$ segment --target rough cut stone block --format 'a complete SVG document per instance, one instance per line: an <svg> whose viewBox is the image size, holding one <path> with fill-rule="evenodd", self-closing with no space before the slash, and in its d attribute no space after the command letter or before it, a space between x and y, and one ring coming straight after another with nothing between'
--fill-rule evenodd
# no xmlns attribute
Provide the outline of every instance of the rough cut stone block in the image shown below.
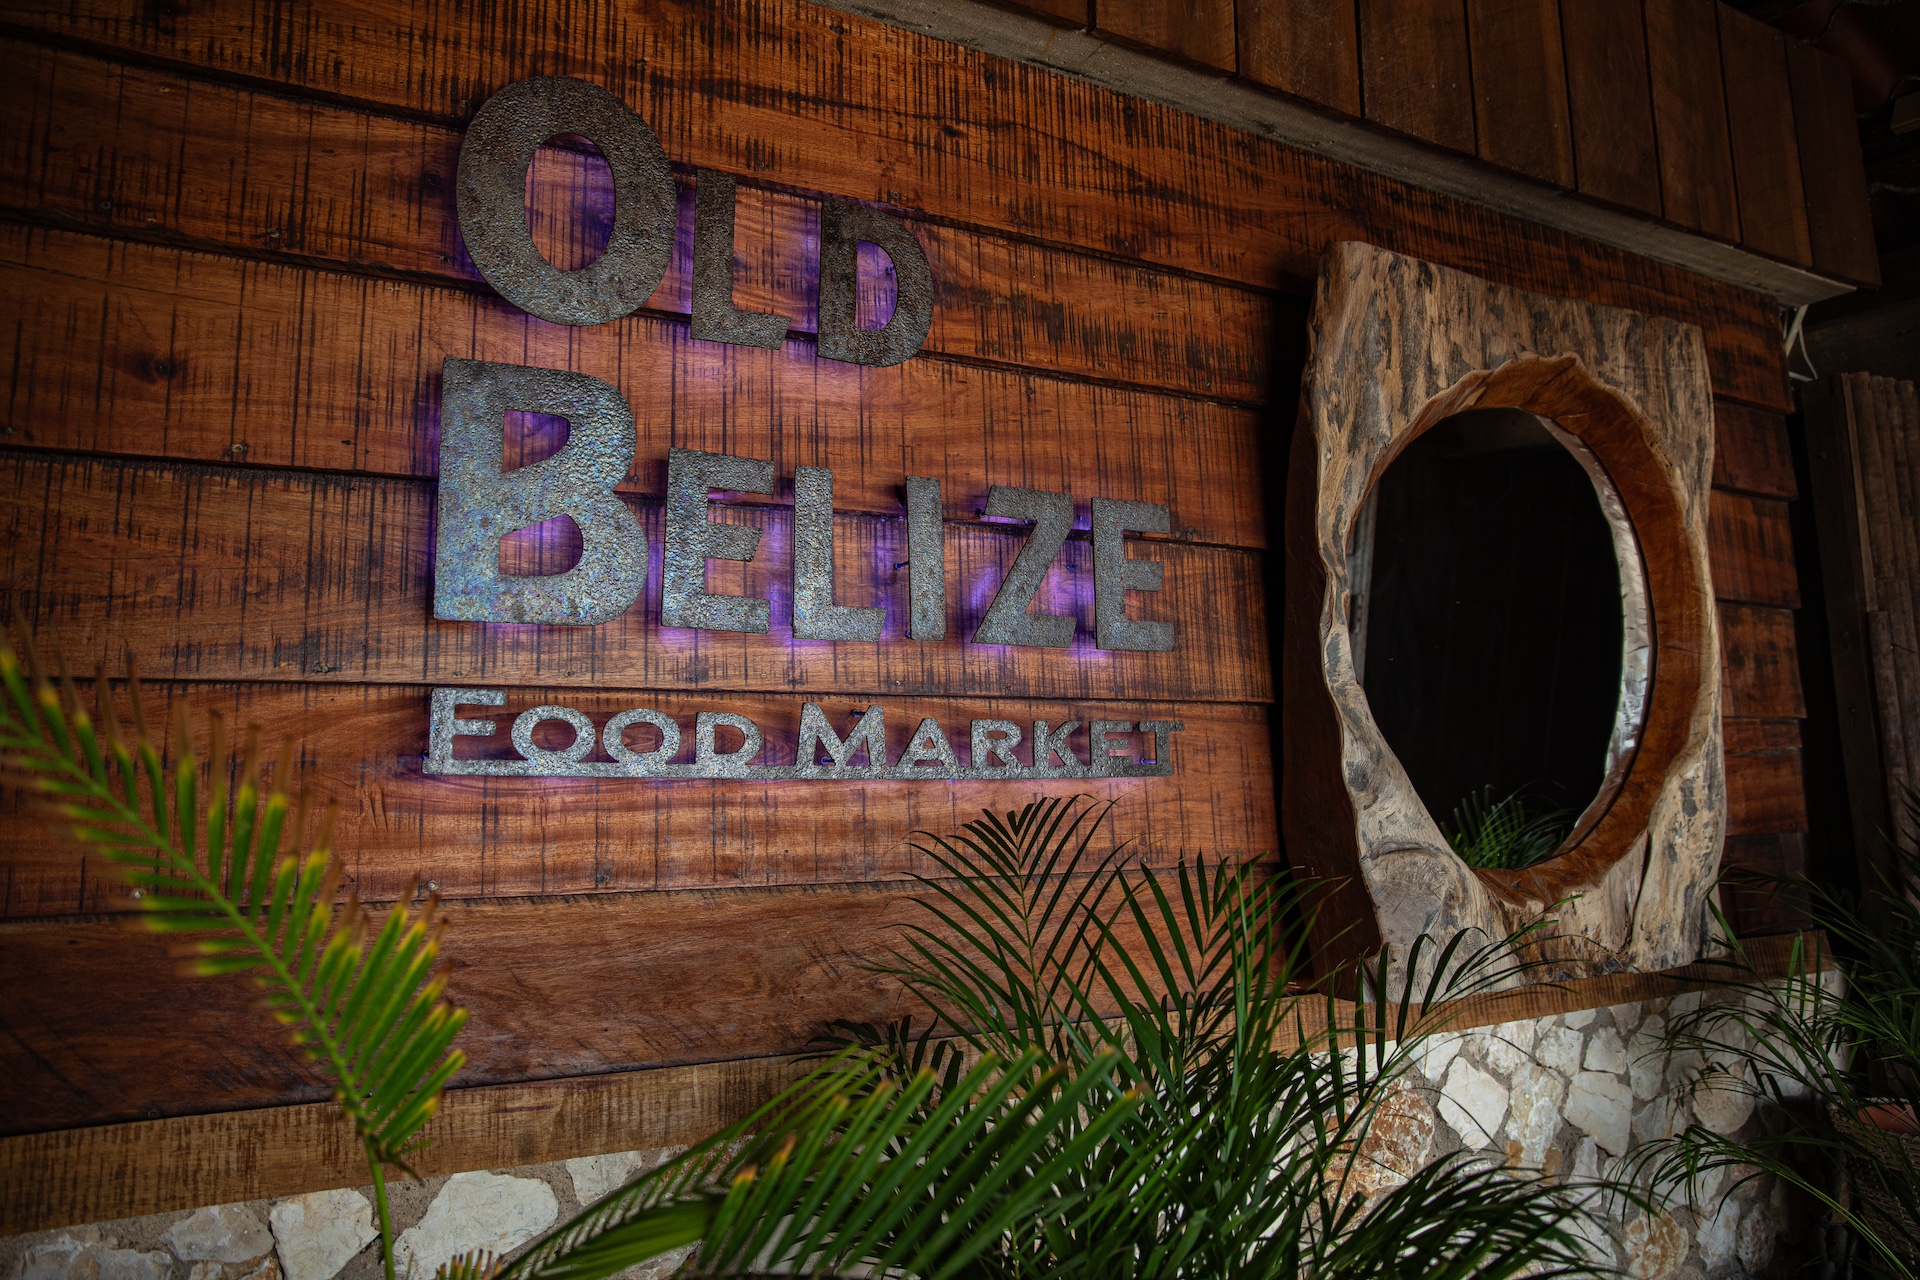
<svg viewBox="0 0 1920 1280"><path fill-rule="evenodd" d="M544 1181L480 1172L453 1174L417 1225L402 1234L395 1246L396 1264L402 1270L410 1268L416 1276L432 1276L445 1261L479 1249L501 1256L530 1239L551 1224L558 1215L558 1200Z"/></svg>
<svg viewBox="0 0 1920 1280"><path fill-rule="evenodd" d="M46 1243L30 1248L23 1259L17 1280L166 1280L174 1259L165 1251L144 1252L115 1248L103 1243L77 1240L66 1234Z"/></svg>
<svg viewBox="0 0 1920 1280"><path fill-rule="evenodd" d="M358 1191L348 1189L316 1192L280 1201L271 1209L269 1220L286 1280L330 1280L377 1235L371 1203Z"/></svg>
<svg viewBox="0 0 1920 1280"><path fill-rule="evenodd" d="M1625 1081L1609 1073L1582 1071L1572 1079L1565 1111L1566 1119L1611 1155L1625 1154L1629 1147L1632 1112L1632 1094Z"/></svg>
<svg viewBox="0 0 1920 1280"><path fill-rule="evenodd" d="M1545 1025L1538 1037L1534 1051L1536 1059L1543 1065L1565 1077L1570 1077L1580 1069L1583 1041L1578 1031L1565 1026Z"/></svg>
<svg viewBox="0 0 1920 1280"><path fill-rule="evenodd" d="M263 1257L273 1249L274 1242L267 1226L245 1205L231 1204L200 1209L174 1225L166 1234L166 1239L175 1256L183 1260L240 1263Z"/></svg>
<svg viewBox="0 0 1920 1280"><path fill-rule="evenodd" d="M1457 1058L1448 1071L1438 1108L1441 1115L1469 1148L1483 1147L1493 1143L1508 1110L1508 1090L1498 1079L1481 1070L1466 1058Z"/></svg>
<svg viewBox="0 0 1920 1280"><path fill-rule="evenodd" d="M1585 1070L1619 1074L1626 1072L1629 1064L1621 1037L1613 1028L1601 1028L1593 1033L1588 1042L1584 1060Z"/></svg>
<svg viewBox="0 0 1920 1280"><path fill-rule="evenodd" d="M1561 1126L1561 1106L1566 1087L1565 1082L1551 1071L1529 1062L1523 1063L1513 1076L1511 1089L1510 1148L1517 1155L1519 1165L1528 1168L1541 1168Z"/></svg>

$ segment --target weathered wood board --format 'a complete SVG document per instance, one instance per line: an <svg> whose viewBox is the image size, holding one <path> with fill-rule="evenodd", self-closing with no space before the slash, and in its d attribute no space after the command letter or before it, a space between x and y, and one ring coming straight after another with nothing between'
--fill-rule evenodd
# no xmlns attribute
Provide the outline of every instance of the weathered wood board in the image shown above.
<svg viewBox="0 0 1920 1280"><path fill-rule="evenodd" d="M1768 300L1085 83L793 0L642 0L611 10L564 1L536 24L522 10L396 5L238 7L89 0L57 10L0 1L17 124L0 138L0 347L11 373L0 433L0 596L78 671L137 652L157 716L174 701L297 737L303 775L344 802L342 841L359 892L389 902L415 875L451 897L455 995L475 1008L470 1082L536 1080L791 1052L834 1017L886 1017L898 995L862 969L903 918L912 829L951 830L980 807L1087 790L1118 802L1107 829L1151 859L1265 856L1278 846L1269 594L1280 577L1276 496L1306 348L1308 293L1330 242L1361 238L1513 286L1700 325L1721 415L1721 485L1768 518L1793 491L1779 412L1791 407ZM118 928L116 887L70 847L38 837L10 791L0 832L0 1012L15 1035L0 1064L16 1129L284 1103L318 1095L231 992L168 977L154 940ZM781 784L427 778L419 772L429 685L505 688L515 708L543 699L589 709L748 710L784 751L803 697L840 712L882 700L895 733L932 714L960 741L972 717L1182 719L1172 777L1012 784ZM575 369L611 381L633 405L641 442L623 493L646 522L655 562L635 609L601 629L470 628L429 620L440 362L449 355ZM680 233L663 283L637 314L575 331L527 319L480 282L457 233L451 182L463 128L491 92L534 73L589 77L635 107L660 134L679 183ZM1165 590L1130 607L1181 628L1171 655L1094 650L1089 543L1069 541L1039 606L1077 616L1083 637L1065 652L966 644L1021 535L979 517L994 484L1074 494L1166 503L1172 532L1129 541L1130 555L1167 563ZM823 197L875 202L907 220L935 275L933 322L922 353L895 368L864 369L817 358L815 250ZM676 445L773 459L778 493L716 504L714 517L767 531L756 563L712 567L711 588L770 596L773 636L663 631L657 624L664 456ZM834 468L839 602L891 608L879 645L795 643L788 634L791 471L802 464ZM1253 37L1274 25L1246 1L1194 7L1227 15L1229 36L1190 47L1108 10L1091 16L1124 38L1247 77L1318 75L1360 110L1358 8L1337 5L1260 70ZM777 353L690 339L691 185L698 166L738 178L734 301L793 322ZM943 480L950 638L907 641L901 485L908 474ZM543 253L581 262L605 220L605 171L557 149L535 163L529 221ZM1728 712L1775 722L1797 714L1777 588L1727 655ZM1731 535L1713 563L1737 603L1792 569L1791 544ZM1753 813L1781 813L1783 754L1754 755ZM1548 140L1501 133L1505 97L1470 98L1486 117L1482 153ZM564 539L514 545L519 572L560 568ZM1562 148L1503 154L1559 182ZM1553 7L1475 3L1530 14L1547 52ZM888 305L886 277L866 276L862 304ZM1517 100L1554 102L1550 71ZM1048 4L1065 21L1088 21L1088 5ZM185 1030L151 1014L186 1007Z"/></svg>

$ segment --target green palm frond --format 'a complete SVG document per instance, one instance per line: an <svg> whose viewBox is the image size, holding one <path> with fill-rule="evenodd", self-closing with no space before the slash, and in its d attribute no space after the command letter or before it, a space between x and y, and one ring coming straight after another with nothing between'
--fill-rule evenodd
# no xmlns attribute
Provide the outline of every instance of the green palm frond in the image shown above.
<svg viewBox="0 0 1920 1280"><path fill-rule="evenodd" d="M1112 1087L1118 1062L1098 1059L1077 1075L1045 1065L1037 1052L1006 1063L989 1055L945 1087L931 1069L897 1081L858 1049L838 1055L759 1112L601 1201L500 1273L497 1280L597 1280L676 1248L698 1243L688 1275L734 1275L778 1272L833 1276L853 1270L935 1277L967 1274L982 1255L999 1251L1015 1228L1043 1204L1049 1216L1071 1215L1075 1204L1057 1190L1062 1171L1108 1137L1134 1107L1135 1095ZM1055 1136L1071 1126L1074 1140L1057 1146Z"/></svg>
<svg viewBox="0 0 1920 1280"><path fill-rule="evenodd" d="M299 1048L326 1071L369 1160L385 1226L384 1168L406 1169L419 1132L437 1109L443 1087L465 1060L451 1045L467 1015L446 1000L434 901L415 911L397 904L377 930L355 896L336 906L341 870L330 849L331 809L310 837L306 805L289 794L293 748L287 743L272 774L262 779L257 732L249 731L237 770L224 752L220 720L213 719L209 756L211 783L202 791L201 765L183 712L177 717L173 760L166 762L146 729L137 678L128 670L135 726L129 738L119 724L104 671L96 682L99 727L69 680L55 684L0 637L0 762L40 791L79 837L117 868L151 929L181 938L191 973L247 977L262 990L264 1006Z"/></svg>
<svg viewBox="0 0 1920 1280"><path fill-rule="evenodd" d="M1573 813L1565 808L1550 806L1529 811L1523 789L1494 802L1492 786L1468 794L1457 806L1441 832L1454 852L1472 868L1519 869L1534 865L1553 855L1572 827Z"/></svg>

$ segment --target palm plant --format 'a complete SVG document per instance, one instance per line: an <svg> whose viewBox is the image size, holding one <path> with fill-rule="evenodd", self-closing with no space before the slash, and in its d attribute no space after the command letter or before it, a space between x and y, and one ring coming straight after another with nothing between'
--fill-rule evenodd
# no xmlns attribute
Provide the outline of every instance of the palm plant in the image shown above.
<svg viewBox="0 0 1920 1280"><path fill-rule="evenodd" d="M1640 1174L1648 1183L1693 1194L1703 1174L1730 1170L1742 1180L1768 1173L1808 1194L1859 1244L1830 1250L1830 1262L1851 1249L1853 1265L1872 1274L1915 1280L1920 1276L1920 851L1895 844L1891 867L1864 900L1813 881L1766 878L1766 885L1796 894L1843 960L1835 962L1820 934L1803 935L1792 946L1785 978L1768 978L1720 918L1725 955L1713 998L1670 1019L1663 1049L1698 1063L1693 1087L1732 1090L1752 1097L1770 1119L1761 1132L1737 1140L1696 1124L1639 1152ZM1908 792L1909 811L1920 824L1920 798Z"/></svg>
<svg viewBox="0 0 1920 1280"><path fill-rule="evenodd" d="M1495 802L1491 785L1462 799L1441 831L1450 846L1470 867L1497 869L1520 869L1537 864L1551 856L1571 828L1572 812L1560 807L1538 808L1529 813L1523 788Z"/></svg>
<svg viewBox="0 0 1920 1280"><path fill-rule="evenodd" d="M1398 968L1385 956L1353 978L1356 993L1393 991L1391 973L1431 972L1421 987L1402 977L1397 999L1360 1007L1289 989L1303 958L1282 923L1299 902L1295 888L1253 866L1186 866L1160 873L1090 853L1099 811L1055 799L969 824L961 837L918 845L942 873L925 881L927 921L911 930L889 971L936 1014L918 1035L909 1020L883 1027L843 1024L827 1065L757 1117L634 1181L503 1269L498 1280L595 1280L676 1246L697 1244L686 1274L802 1273L990 1277L1439 1277L1596 1274L1578 1238L1583 1211L1564 1192L1530 1175L1455 1158L1436 1160L1377 1196L1361 1191L1369 1126L1403 1079L1435 1005L1490 985L1512 971L1507 939L1475 948L1456 937L1424 966L1418 953Z"/></svg>
<svg viewBox="0 0 1920 1280"><path fill-rule="evenodd" d="M395 1275L386 1180L389 1168L407 1172L420 1131L436 1110L443 1087L465 1060L451 1045L466 1016L443 998L433 900L417 911L397 904L378 927L353 895L337 905L342 868L331 852L332 810L311 824L305 799L289 795L293 751L287 743L270 775L261 775L258 733L249 730L239 759L226 755L219 718L212 719L206 786L184 712L177 718L171 762L147 731L136 674L129 659L128 684L134 721L130 737L120 725L104 670L94 683L100 719L90 716L71 680L50 680L28 645L26 666L8 641L0 635L0 763L48 798L57 816L120 872L148 928L180 938L190 973L244 978L259 986L267 1013L288 1029L290 1041L323 1069L367 1156L379 1214L386 1275Z"/></svg>

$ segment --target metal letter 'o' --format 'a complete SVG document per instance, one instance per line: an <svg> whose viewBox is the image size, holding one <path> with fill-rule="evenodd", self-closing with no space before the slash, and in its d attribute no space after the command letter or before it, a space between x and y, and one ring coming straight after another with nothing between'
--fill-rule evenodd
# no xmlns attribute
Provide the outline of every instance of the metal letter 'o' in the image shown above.
<svg viewBox="0 0 1920 1280"><path fill-rule="evenodd" d="M555 705L544 705L524 711L516 719L510 731L511 742L525 760L551 767L558 767L579 762L591 751L597 739L594 726L586 716L574 709ZM539 723L550 720L565 722L571 726L575 734L574 740L567 747L557 751L539 747L532 740L532 731Z"/></svg>
<svg viewBox="0 0 1920 1280"><path fill-rule="evenodd" d="M607 754L619 764L651 769L670 763L680 749L682 738L680 728L674 719L652 709L637 708L621 712L608 720L602 731L602 741ZM653 725L660 734L660 743L651 751L637 752L626 745L623 736L625 728L638 722Z"/></svg>
<svg viewBox="0 0 1920 1280"><path fill-rule="evenodd" d="M567 325L594 325L618 319L642 305L662 280L673 249L678 208L668 162L658 138L640 116L603 87L575 78L531 77L506 86L483 105L466 132L459 157L456 199L458 217L467 252L486 281L505 299L538 318ZM545 259L533 243L525 208L527 173L537 148L561 134L579 134L596 144L611 170L614 184L614 222L606 249L596 261L576 271L561 271Z"/></svg>

